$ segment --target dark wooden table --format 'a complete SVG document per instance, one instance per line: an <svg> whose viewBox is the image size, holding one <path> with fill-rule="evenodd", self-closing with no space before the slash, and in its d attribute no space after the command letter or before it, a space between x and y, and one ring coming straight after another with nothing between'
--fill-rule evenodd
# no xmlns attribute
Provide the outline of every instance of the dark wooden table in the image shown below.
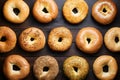
<svg viewBox="0 0 120 80"><path fill-rule="evenodd" d="M46 38L46 43L45 48L37 52L32 52L32 53L24 51L24 50L20 48L20 46L17 41L16 47L11 51L7 53L1 53L0 56L0 80L4 80L6 79L3 73L3 67L4 59L8 56L12 54L18 54L26 58L30 64L31 65L31 69L30 74L23 80L35 80L35 78L33 72L33 64L37 57L44 55L50 55L56 58L59 64L59 73L55 80L68 80L68 78L64 75L63 70L63 64L64 60L70 56L76 55L84 57L89 62L90 68L89 73L86 78L86 80L97 80L93 72L92 66L94 61L97 57L105 54L113 56L117 61L118 65L118 69L120 65L120 53L114 53L110 51L106 48L104 44L102 46L100 50L96 53L92 55L89 55L84 53L77 48L75 44L75 39L76 35L79 30L80 29L84 27L90 26L98 28L102 33L103 37L105 33L109 28L117 26L119 27L120 25L120 1L118 0L113 0L117 5L118 11L117 15L115 19L111 24L104 26L98 23L92 18L91 13L92 5L98 0L86 0L86 1L88 4L89 8L89 12L87 16L84 21L78 24L73 25L73 24L68 23L64 18L62 14L62 8L65 1L66 0L55 0L57 4L59 9L59 13L56 19L53 21L47 24L42 24L35 20L32 14L32 8L35 1L36 0L23 0L29 5L31 12L30 10L30 14L28 18L24 23L18 24L14 24L7 21L4 17L2 11L3 6L6 0L0 0L0 26L8 26L13 29L16 33L17 37L18 38L21 32L25 29L32 26L37 27L43 30L44 33ZM73 37L73 41L72 45L70 49L64 52L55 52L50 49L47 43L48 35L51 29L55 28L53 27L58 27L60 26L64 26L70 29L72 33ZM119 69L117 74L115 80L120 80L120 69Z"/></svg>

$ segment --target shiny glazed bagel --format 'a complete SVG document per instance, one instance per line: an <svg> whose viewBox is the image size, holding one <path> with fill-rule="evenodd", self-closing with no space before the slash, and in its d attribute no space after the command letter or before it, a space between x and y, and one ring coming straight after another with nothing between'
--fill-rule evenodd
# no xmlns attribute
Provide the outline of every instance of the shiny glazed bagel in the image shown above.
<svg viewBox="0 0 120 80"><path fill-rule="evenodd" d="M33 15L35 18L36 19L40 22L43 23L48 23L55 19L57 17L58 13L58 9L57 5L54 0L36 0L35 4L34 2L33 11Z"/></svg>
<svg viewBox="0 0 120 80"><path fill-rule="evenodd" d="M93 5L92 10L92 15L95 20L100 23L104 25L110 24L114 19L117 13L117 7L115 3L111 0L99 0Z"/></svg>
<svg viewBox="0 0 120 80"><path fill-rule="evenodd" d="M93 27L87 27L80 29L78 33L77 32L76 40L76 44L79 49L84 52L90 54L96 53L101 47L103 43L103 38L101 32L97 29Z"/></svg>
<svg viewBox="0 0 120 80"><path fill-rule="evenodd" d="M30 70L30 66L27 60L23 57L19 55L11 55L9 56L5 59L5 61L3 67L3 71L6 77L10 80L20 80L24 78L29 74Z"/></svg>
<svg viewBox="0 0 120 80"><path fill-rule="evenodd" d="M0 53L3 53L8 52L15 48L17 40L15 32L10 28L6 26L0 26Z"/></svg>
<svg viewBox="0 0 120 80"><path fill-rule="evenodd" d="M5 18L9 21L13 23L22 23L26 20L29 15L30 9L29 11L29 6L24 2L26 1L20 0L7 0L4 5L3 8L3 13Z"/></svg>
<svg viewBox="0 0 120 80"><path fill-rule="evenodd" d="M63 6L63 10L61 11L63 11L63 15L67 21L73 24L75 24L79 23L84 20L88 13L88 6L86 2L84 1L86 0L66 0Z"/></svg>
<svg viewBox="0 0 120 80"><path fill-rule="evenodd" d="M115 77L117 73L118 67L116 60L111 56L107 55L103 55L99 57L94 61L93 68L94 73L98 79L103 80L114 80Z"/></svg>
<svg viewBox="0 0 120 80"><path fill-rule="evenodd" d="M55 51L65 51L69 49L72 43L72 38L73 40L72 35L71 31L67 28L65 27L57 27L53 29L52 29L49 34L48 39L48 44L51 49Z"/></svg>
<svg viewBox="0 0 120 80"><path fill-rule="evenodd" d="M33 70L35 77L39 80L54 80L57 75L59 71L59 67L58 63L54 57L50 56L42 56L38 57L35 61L33 66Z"/></svg>
<svg viewBox="0 0 120 80"><path fill-rule="evenodd" d="M89 65L87 61L85 61L87 60L82 57L76 56L72 56L68 58L64 61L63 68L65 75L71 80L84 80L86 77L88 73L89 69Z"/></svg>
<svg viewBox="0 0 120 80"><path fill-rule="evenodd" d="M119 52L120 50L120 28L118 27L114 27L112 28L111 28L105 33L104 40L105 45L110 51L115 52Z"/></svg>

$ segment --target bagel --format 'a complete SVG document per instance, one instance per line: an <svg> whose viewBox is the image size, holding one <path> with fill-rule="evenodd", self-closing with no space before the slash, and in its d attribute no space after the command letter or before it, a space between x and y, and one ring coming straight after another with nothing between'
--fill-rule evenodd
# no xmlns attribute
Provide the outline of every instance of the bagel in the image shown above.
<svg viewBox="0 0 120 80"><path fill-rule="evenodd" d="M117 12L117 7L115 3L114 4L113 0L99 0L95 3L94 4L92 8L92 15L95 20L101 24L105 25L109 24L113 21L116 16Z"/></svg>
<svg viewBox="0 0 120 80"><path fill-rule="evenodd" d="M23 1L25 0L18 0L20 1L16 0L7 0L4 5L3 8L3 14L5 18L9 21L13 23L22 23L26 20L29 15L30 9L29 11L29 6Z"/></svg>
<svg viewBox="0 0 120 80"><path fill-rule="evenodd" d="M30 27L28 28L23 31L22 32L19 37L19 43L22 49L29 52L34 52L40 50L44 48L46 42L44 33L43 32L41 29L34 27Z"/></svg>
<svg viewBox="0 0 120 80"><path fill-rule="evenodd" d="M68 28L64 27L57 27L53 29L52 29L49 34L48 39L48 44L50 48L54 51L65 51L69 49L72 43L72 36L71 32Z"/></svg>
<svg viewBox="0 0 120 80"><path fill-rule="evenodd" d="M9 56L5 59L5 61L3 67L3 71L6 77L10 80L20 80L24 78L29 74L30 70L30 65L27 60L23 57L19 55L11 55Z"/></svg>
<svg viewBox="0 0 120 80"><path fill-rule="evenodd" d="M63 6L63 10L62 8L64 18L70 23L75 24L82 22L86 17L88 13L88 4L84 1L86 0L66 0Z"/></svg>
<svg viewBox="0 0 120 80"><path fill-rule="evenodd" d="M39 80L54 80L57 75L59 71L59 67L57 62L55 58L51 56L42 56L38 57L35 61L33 66L33 70L35 77Z"/></svg>
<svg viewBox="0 0 120 80"><path fill-rule="evenodd" d="M71 80L84 80L86 77L88 73L89 69L89 65L87 61L85 61L87 60L82 57L76 56L72 56L68 58L64 61L63 66L63 70L66 76Z"/></svg>
<svg viewBox="0 0 120 80"><path fill-rule="evenodd" d="M96 53L101 47L103 43L103 38L101 32L97 29L93 27L86 27L81 29L80 29L78 33L77 32L76 41L76 45L78 48L79 49L84 52L90 54Z"/></svg>
<svg viewBox="0 0 120 80"><path fill-rule="evenodd" d="M112 27L114 28L110 28L105 34L104 37L104 41L105 45L107 48L108 49L113 52L119 52L120 50L120 40L119 42L120 38L120 28L118 27Z"/></svg>
<svg viewBox="0 0 120 80"><path fill-rule="evenodd" d="M57 5L54 0L36 0L33 7L33 15L35 18L37 20L42 23L48 23L55 19L57 17L58 13L58 9Z"/></svg>
<svg viewBox="0 0 120 80"><path fill-rule="evenodd" d="M94 73L98 79L103 80L114 80L115 77L117 73L118 67L116 60L115 61L114 57L107 55L101 55L103 56L99 56L94 62L93 65L93 69Z"/></svg>
<svg viewBox="0 0 120 80"><path fill-rule="evenodd" d="M16 45L17 40L16 35L16 33L10 28L6 26L0 26L0 53L5 53L10 51L14 49Z"/></svg>

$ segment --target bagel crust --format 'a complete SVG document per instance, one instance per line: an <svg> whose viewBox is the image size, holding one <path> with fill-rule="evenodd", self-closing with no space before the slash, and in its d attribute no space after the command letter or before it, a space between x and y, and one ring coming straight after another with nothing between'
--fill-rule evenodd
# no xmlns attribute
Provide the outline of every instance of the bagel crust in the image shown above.
<svg viewBox="0 0 120 80"><path fill-rule="evenodd" d="M72 56L68 58L64 61L63 68L65 75L71 80L84 80L86 77L88 73L89 69L89 65L87 61L85 61L87 60L82 57L76 56Z"/></svg>
<svg viewBox="0 0 120 80"><path fill-rule="evenodd" d="M10 80L20 80L24 78L29 74L30 70L30 66L27 60L23 57L19 55L11 55L9 56L5 59L5 61L3 67L3 71L6 77ZM20 69L21 70L14 70L14 65L18 66Z"/></svg>
<svg viewBox="0 0 120 80"><path fill-rule="evenodd" d="M13 23L21 23L25 21L29 15L29 10L30 12L29 7L24 1L25 0L7 0L4 5L3 8L3 13L5 18L9 21ZM15 14L14 9L18 9L19 10L18 14Z"/></svg>
<svg viewBox="0 0 120 80"><path fill-rule="evenodd" d="M94 61L93 68L94 73L98 79L103 80L114 80L115 77L117 73L118 67L116 60L111 56L107 55L103 55L99 57ZM103 71L103 68L104 66L108 66L108 71L107 72Z"/></svg>
<svg viewBox="0 0 120 80"><path fill-rule="evenodd" d="M58 13L58 7L54 0L36 0L35 4L34 2L33 11L33 15L35 18L36 19L40 22L43 23L48 23L55 19L57 17Z"/></svg>
<svg viewBox="0 0 120 80"><path fill-rule="evenodd" d="M76 40L76 44L79 49L84 52L90 54L96 53L101 47L103 43L103 38L101 32L97 29L93 27L87 27L80 29L78 33L77 32Z"/></svg>
<svg viewBox="0 0 120 80"><path fill-rule="evenodd" d="M11 51L13 48L14 50L14 48L16 45L17 40L15 32L10 28L6 26L0 26L0 53L3 53Z"/></svg>
<svg viewBox="0 0 120 80"><path fill-rule="evenodd" d="M42 30L38 28L34 27L30 27L26 29L20 34L19 39L19 41L21 48L25 50L25 51L32 52L40 50L44 48L46 41L45 36Z"/></svg>
<svg viewBox="0 0 120 80"><path fill-rule="evenodd" d="M49 34L48 39L48 44L51 49L55 51L65 51L69 49L72 43L72 36L71 32L68 28L64 27L59 27L52 29Z"/></svg>
<svg viewBox="0 0 120 80"><path fill-rule="evenodd" d="M88 13L88 4L84 1L86 0L66 0L63 6L63 10L61 11L63 11L63 15L67 21L73 24L76 24L82 22L84 20Z"/></svg>
<svg viewBox="0 0 120 80"><path fill-rule="evenodd" d="M95 20L100 23L104 25L110 24L114 19L116 16L117 12L117 8L116 4L112 1L114 0L99 0L93 5L92 10L92 15Z"/></svg>
<svg viewBox="0 0 120 80"><path fill-rule="evenodd" d="M38 80L54 80L57 75L59 71L59 67L57 62L55 58L51 56L42 56L38 57L35 61L33 66L33 70L34 74ZM48 69L45 69L46 68Z"/></svg>

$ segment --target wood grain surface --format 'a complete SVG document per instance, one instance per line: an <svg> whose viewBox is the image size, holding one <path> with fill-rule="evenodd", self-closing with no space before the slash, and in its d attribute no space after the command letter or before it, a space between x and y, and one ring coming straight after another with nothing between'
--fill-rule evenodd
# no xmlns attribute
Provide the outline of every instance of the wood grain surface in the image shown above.
<svg viewBox="0 0 120 80"><path fill-rule="evenodd" d="M24 0L29 6L30 10L30 14L26 21L20 24L14 24L10 22L9 22L4 18L2 10L4 4L6 0L0 0L0 26L8 26L14 30L18 38L21 32L25 29L32 26L33 27L37 27L43 30L44 33L46 38L46 43L45 48L39 51L30 53L31 52L27 52L20 48L18 41L15 48L11 51L7 53L1 53L0 56L0 80L6 80L6 78L3 73L3 67L4 59L8 56L12 54L18 54L26 58L30 64L31 65L31 69L30 74L23 80L36 80L35 76L34 78L33 69L32 71L34 62L39 56L46 55L50 55L56 58L59 64L59 73L55 80L68 80L68 78L64 75L63 70L63 63L65 59L71 56L76 55L84 57L88 62L90 66L89 72L85 80L97 80L93 72L92 66L94 61L97 57L105 54L113 56L117 61L118 65L118 69L120 66L120 53L114 53L110 51L106 48L104 44L102 46L100 50L96 53L92 55L89 55L84 53L77 48L75 44L75 38L77 33L81 28L89 26L95 27L100 30L103 36L104 36L105 33L109 28L117 26L120 27L120 0L113 0L117 5L118 11L117 15L115 19L111 24L104 26L98 23L92 18L91 14L92 6L97 0L85 0L88 4L89 8L89 12L85 20L78 24L74 24L74 25L67 22L64 18L62 14L62 8L65 1L66 0L55 0L57 4L59 9L59 13L56 19L53 21L47 24L44 24L40 23L33 17L32 12L33 5L35 1L36 0ZM60 27L58 26L64 26L70 29L72 33L73 36L73 40L72 45L69 50L68 50L64 52L55 52L50 49L47 43L47 41L50 30L56 27ZM117 74L115 80L120 80L120 69L119 69ZM19 0L18 1L19 3Z"/></svg>

